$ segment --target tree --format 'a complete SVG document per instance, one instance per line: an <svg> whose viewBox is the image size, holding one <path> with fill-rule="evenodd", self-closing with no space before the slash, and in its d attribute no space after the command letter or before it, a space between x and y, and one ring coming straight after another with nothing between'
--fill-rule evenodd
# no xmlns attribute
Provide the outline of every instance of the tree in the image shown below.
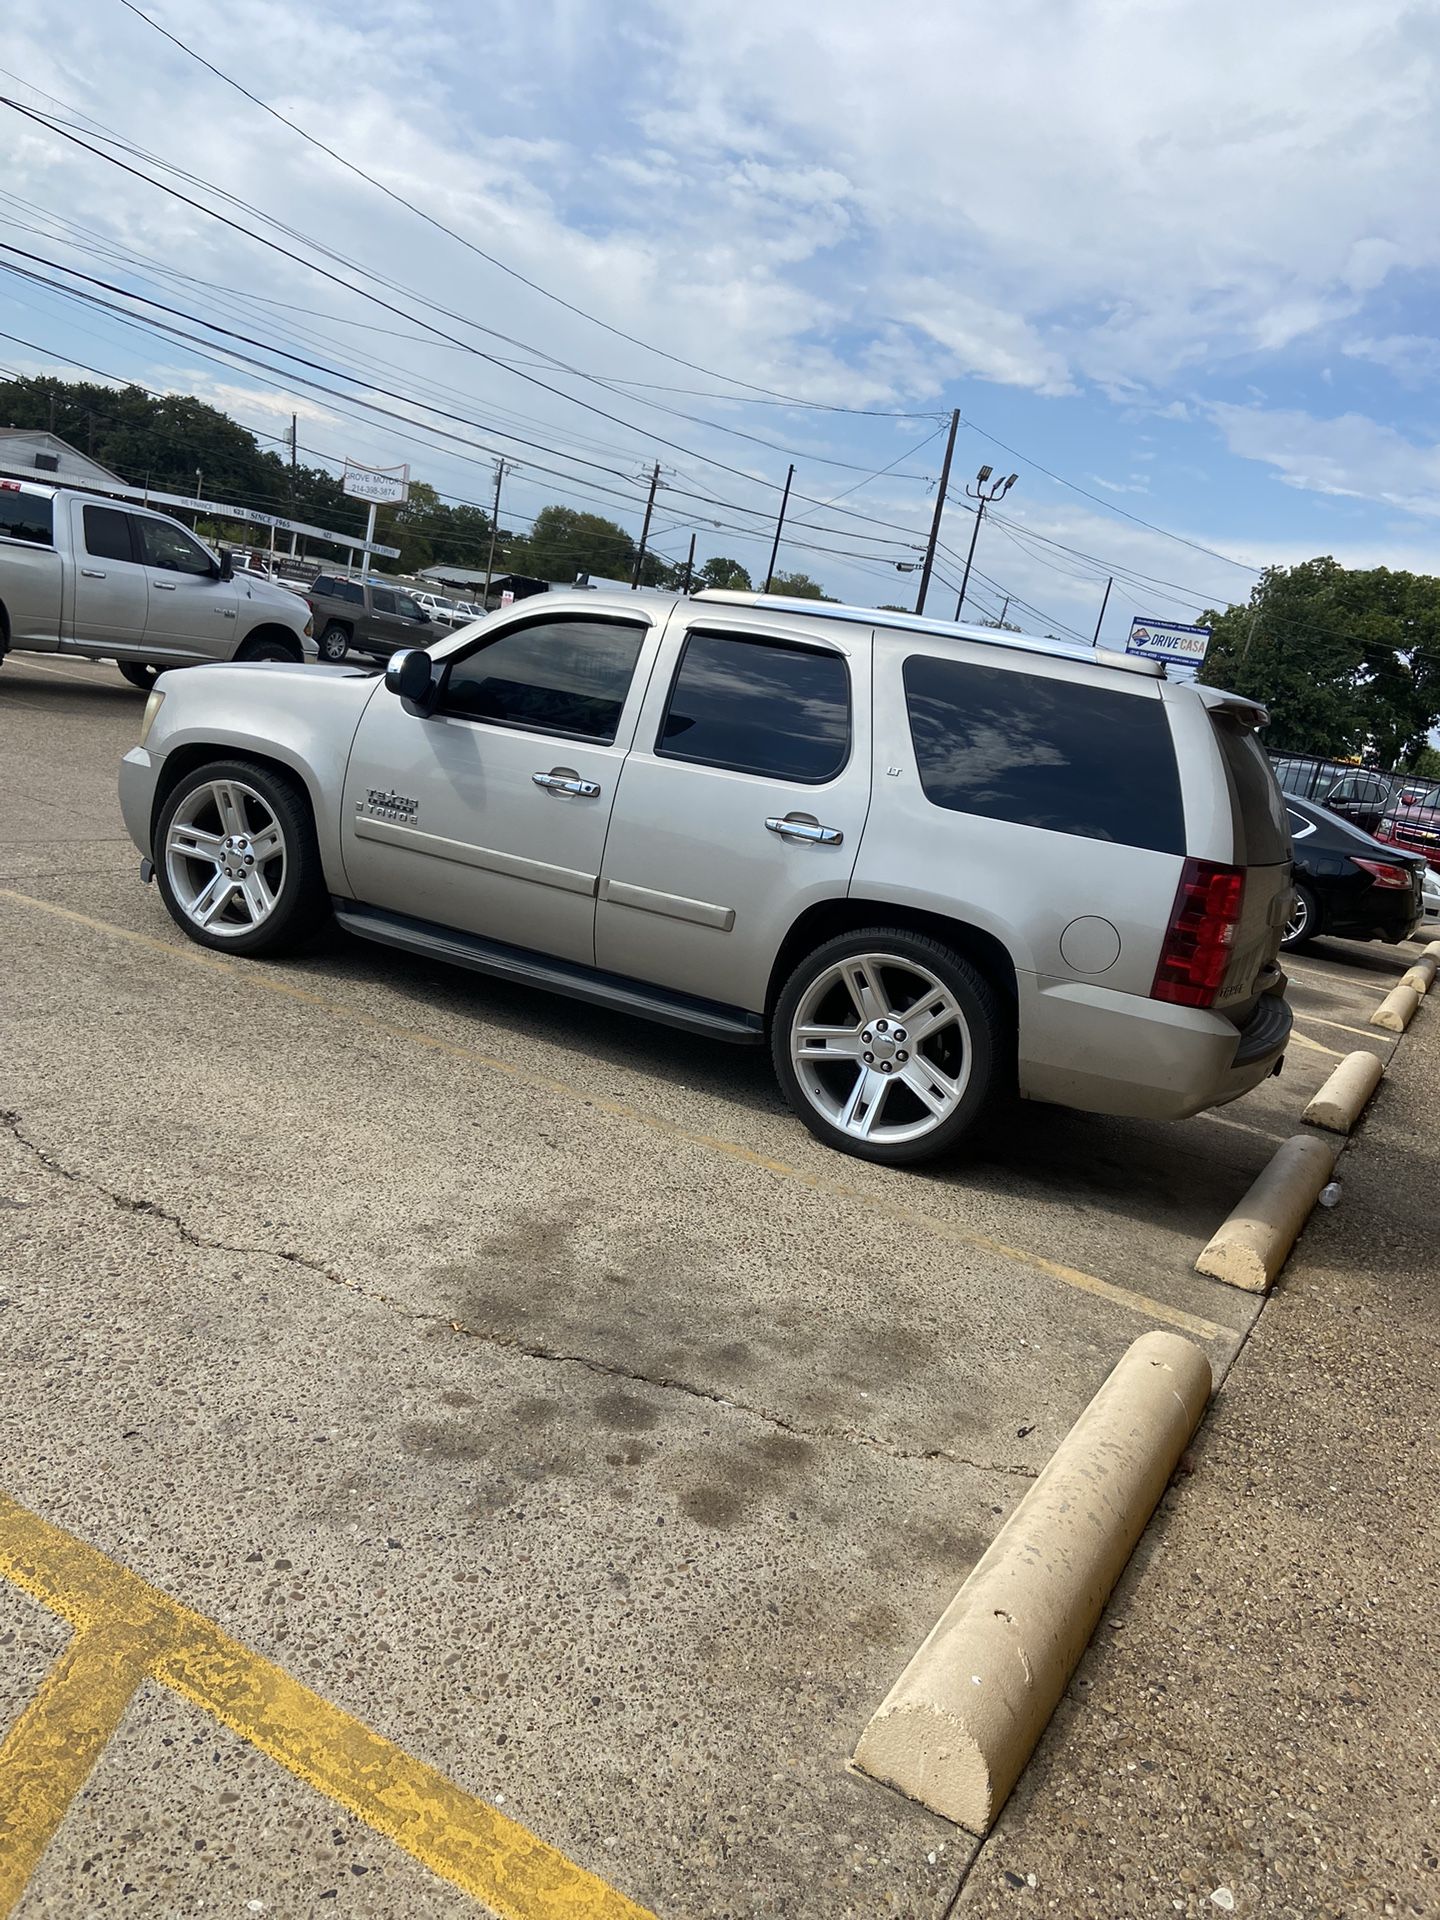
<svg viewBox="0 0 1440 1920"><path fill-rule="evenodd" d="M1327 555L1290 568L1266 568L1246 605L1199 616L1213 636L1201 679L1262 701L1273 717L1265 739L1272 748L1343 758L1361 758L1387 766L1412 766L1440 716L1440 578L1387 569L1348 570Z"/></svg>
<svg viewBox="0 0 1440 1920"><path fill-rule="evenodd" d="M753 586L750 574L739 562L727 556L715 556L705 562L699 570L699 579L704 586L718 589L752 591Z"/></svg>
<svg viewBox="0 0 1440 1920"><path fill-rule="evenodd" d="M772 577L770 591L783 596L833 602L834 597L826 594L821 586L805 573L776 572Z"/></svg>
<svg viewBox="0 0 1440 1920"><path fill-rule="evenodd" d="M637 545L621 526L598 515L562 506L546 506L536 515L529 534L510 541L505 554L505 570L557 583L571 583L580 572L628 581L634 565Z"/></svg>

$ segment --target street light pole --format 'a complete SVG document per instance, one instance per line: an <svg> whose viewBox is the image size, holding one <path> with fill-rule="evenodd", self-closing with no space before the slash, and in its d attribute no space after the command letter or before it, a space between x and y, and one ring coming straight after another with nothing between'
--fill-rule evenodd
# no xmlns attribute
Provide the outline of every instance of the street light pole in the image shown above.
<svg viewBox="0 0 1440 1920"><path fill-rule="evenodd" d="M977 501L974 524L961 584L955 617L957 623L962 617L963 605L978 540L978 535L986 507L1005 496L1019 477L1014 473L1004 479L991 481L993 470L987 463L978 470L976 487L966 486L966 494Z"/></svg>

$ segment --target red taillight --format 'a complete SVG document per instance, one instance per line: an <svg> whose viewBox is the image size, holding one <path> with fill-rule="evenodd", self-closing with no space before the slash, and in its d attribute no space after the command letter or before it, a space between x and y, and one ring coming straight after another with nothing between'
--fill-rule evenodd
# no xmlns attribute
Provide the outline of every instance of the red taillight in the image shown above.
<svg viewBox="0 0 1440 1920"><path fill-rule="evenodd" d="M1209 1008L1224 980L1232 955L1236 929L1241 913L1245 880L1243 870L1189 858L1183 869L1150 997L1189 1006Z"/></svg>
<svg viewBox="0 0 1440 1920"><path fill-rule="evenodd" d="M1353 864L1370 874L1376 886L1383 888L1396 889L1410 889L1412 882L1410 871L1392 864L1351 856Z"/></svg>
<svg viewBox="0 0 1440 1920"><path fill-rule="evenodd" d="M1397 837L1394 821L1385 818L1375 827L1372 837L1385 843L1396 843Z"/></svg>

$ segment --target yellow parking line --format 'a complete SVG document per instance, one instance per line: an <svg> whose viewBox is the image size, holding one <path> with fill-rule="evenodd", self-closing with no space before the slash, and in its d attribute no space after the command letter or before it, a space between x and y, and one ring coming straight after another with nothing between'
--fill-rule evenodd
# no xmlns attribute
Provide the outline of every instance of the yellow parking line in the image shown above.
<svg viewBox="0 0 1440 1920"><path fill-rule="evenodd" d="M418 1861L507 1920L654 1920L644 1910L488 1804L474 1798L192 1611L95 1549L0 1494L0 1573L71 1624L76 1635L0 1749L0 1813L8 1817L6 1850L0 1858L0 1920L12 1912L50 1838L113 1733L137 1685L146 1677L170 1687L414 1856Z"/></svg>
<svg viewBox="0 0 1440 1920"><path fill-rule="evenodd" d="M1310 1024L1319 1024L1337 1030L1360 1036L1373 1041L1382 1037L1378 1030L1371 1028L1361 1029L1345 1023L1341 1023L1330 1019L1296 1010L1295 1017L1296 1021L1303 1020Z"/></svg>
<svg viewBox="0 0 1440 1920"><path fill-rule="evenodd" d="M176 944L105 921L16 890L0 887L0 900L13 901L178 960L226 974L248 986L299 1002L369 1031L461 1059L509 1079L515 1085L539 1091L640 1126L657 1135L707 1149L813 1191L860 1205L884 1218L931 1232L955 1243L1025 1266L1047 1277L1203 1339L1235 1338L1235 1330L1106 1280L940 1218L916 1211L824 1175L808 1172L726 1138L687 1128L616 1098L523 1068L419 1029L390 1023L358 1008L345 1007L300 988L274 972L253 965L245 967L190 944Z"/></svg>
<svg viewBox="0 0 1440 1920"><path fill-rule="evenodd" d="M1353 973L1333 974L1286 966L1287 977L1334 988L1352 986L1383 994L1388 993L1395 982L1379 984L1362 979ZM1397 973L1396 982L1401 977Z"/></svg>
<svg viewBox="0 0 1440 1920"><path fill-rule="evenodd" d="M1338 1058L1346 1057L1342 1052L1324 1045L1299 1032L1292 1026L1288 1042L1306 1049Z"/></svg>

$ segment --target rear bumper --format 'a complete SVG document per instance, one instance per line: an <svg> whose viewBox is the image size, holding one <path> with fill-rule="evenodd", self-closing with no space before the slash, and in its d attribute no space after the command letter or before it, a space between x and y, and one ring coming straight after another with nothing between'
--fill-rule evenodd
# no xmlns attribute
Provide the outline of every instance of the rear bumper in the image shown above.
<svg viewBox="0 0 1440 1920"><path fill-rule="evenodd" d="M1019 987L1019 1076L1021 1096L1099 1113L1165 1120L1181 1119L1240 1097L1274 1072L1288 1042L1292 1013L1281 995L1264 995L1246 1028L1240 1031L1221 1014L1177 1006L1080 982L1021 973Z"/></svg>

